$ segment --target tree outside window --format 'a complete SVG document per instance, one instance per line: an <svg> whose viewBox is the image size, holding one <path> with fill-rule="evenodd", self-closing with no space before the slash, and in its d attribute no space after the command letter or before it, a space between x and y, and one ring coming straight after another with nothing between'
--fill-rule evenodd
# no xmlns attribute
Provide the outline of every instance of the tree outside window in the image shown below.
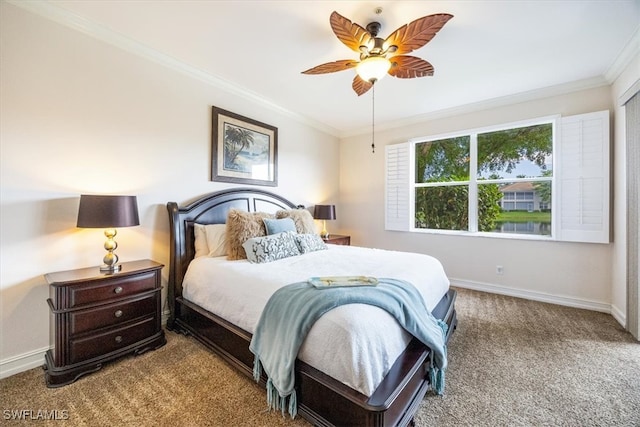
<svg viewBox="0 0 640 427"><path fill-rule="evenodd" d="M534 125L431 141L415 143L415 227L425 229L542 234L550 234L551 208L553 129L551 122Z"/></svg>

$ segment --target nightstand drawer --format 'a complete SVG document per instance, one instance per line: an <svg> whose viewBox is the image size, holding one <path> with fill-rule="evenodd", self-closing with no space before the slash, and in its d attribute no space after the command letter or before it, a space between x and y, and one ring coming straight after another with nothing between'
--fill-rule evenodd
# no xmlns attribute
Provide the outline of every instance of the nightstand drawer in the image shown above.
<svg viewBox="0 0 640 427"><path fill-rule="evenodd" d="M344 245L349 246L350 244L350 236L344 235L329 235L329 237L322 240L326 243L329 244L340 245Z"/></svg>
<svg viewBox="0 0 640 427"><path fill-rule="evenodd" d="M157 331L157 326L158 320L154 317L150 317L127 326L85 338L70 340L70 364L76 363L96 357L101 356L120 349L154 335Z"/></svg>
<svg viewBox="0 0 640 427"><path fill-rule="evenodd" d="M126 277L121 277L116 274L112 278L101 280L97 283L90 283L71 287L70 291L70 303L69 308L77 307L83 305L96 302L102 302L114 298L118 298L138 293L147 290L153 290L156 286L156 274L152 271L143 274Z"/></svg>
<svg viewBox="0 0 640 427"><path fill-rule="evenodd" d="M154 314L158 305L158 300L159 292L145 298L131 301L132 300L111 304L93 309L89 309L70 313L70 333L74 335L83 332L123 323L136 318Z"/></svg>

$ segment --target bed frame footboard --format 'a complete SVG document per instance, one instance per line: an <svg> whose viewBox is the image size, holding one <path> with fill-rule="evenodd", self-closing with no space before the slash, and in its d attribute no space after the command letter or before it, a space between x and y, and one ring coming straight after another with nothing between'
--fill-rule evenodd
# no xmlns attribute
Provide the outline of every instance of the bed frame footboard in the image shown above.
<svg viewBox="0 0 640 427"><path fill-rule="evenodd" d="M409 425L429 387L429 360L430 350L414 338L396 361L383 381L369 398L301 361L296 361L296 388L300 415L315 425L324 426L348 425L355 426L404 426ZM253 378L253 355L249 349L251 334L190 302L179 298L177 302L179 310L173 326L174 331L192 336L248 377ZM435 316L444 320L449 325L447 341L458 324L454 304L456 296L455 290L450 290L440 302L434 312ZM264 386L267 380L264 376L260 382Z"/></svg>

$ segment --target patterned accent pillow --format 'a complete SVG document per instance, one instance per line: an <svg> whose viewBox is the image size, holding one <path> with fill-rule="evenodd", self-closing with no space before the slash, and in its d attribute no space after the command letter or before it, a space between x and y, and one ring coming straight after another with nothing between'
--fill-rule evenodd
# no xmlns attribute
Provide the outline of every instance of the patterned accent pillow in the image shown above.
<svg viewBox="0 0 640 427"><path fill-rule="evenodd" d="M299 248L301 253L306 253L321 250L326 250L327 246L319 235L315 234L296 234L294 237Z"/></svg>
<svg viewBox="0 0 640 427"><path fill-rule="evenodd" d="M248 240L242 245L246 253L247 259L253 263L266 263L293 256L300 255L300 251L294 238L295 232L286 232L260 237L252 238Z"/></svg>
<svg viewBox="0 0 640 427"><path fill-rule="evenodd" d="M234 260L246 259L246 254L242 245L247 240L255 237L266 236L266 230L263 218L273 218L273 215L261 212L252 213L236 209L232 209L228 211L226 226L226 231L227 259Z"/></svg>
<svg viewBox="0 0 640 427"><path fill-rule="evenodd" d="M298 233L317 233L317 231L313 218L311 214L308 210L304 209L293 209L291 210L280 210L276 212L276 218L280 219L283 218L291 218L294 222Z"/></svg>

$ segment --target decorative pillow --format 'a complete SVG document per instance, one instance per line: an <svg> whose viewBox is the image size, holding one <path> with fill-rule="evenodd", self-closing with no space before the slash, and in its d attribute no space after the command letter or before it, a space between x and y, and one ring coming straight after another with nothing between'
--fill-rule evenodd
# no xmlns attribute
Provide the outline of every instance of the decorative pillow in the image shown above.
<svg viewBox="0 0 640 427"><path fill-rule="evenodd" d="M317 232L315 224L313 218L311 214L308 210L304 209L293 209L291 210L280 210L276 212L276 218L280 219L283 218L291 218L294 222L298 233L307 233L316 234Z"/></svg>
<svg viewBox="0 0 640 427"><path fill-rule="evenodd" d="M226 225L227 257L230 260L246 259L246 254L242 244L249 239L266 235L266 229L263 220L265 218L273 218L273 215L261 212L252 213L235 209L231 209L228 213Z"/></svg>
<svg viewBox="0 0 640 427"><path fill-rule="evenodd" d="M226 224L210 224L205 226L205 232L208 251L207 256L212 257L223 256L227 254L226 241Z"/></svg>
<svg viewBox="0 0 640 427"><path fill-rule="evenodd" d="M274 219L264 218L263 221L265 225L267 235L277 234L282 232L291 231L296 232L296 227L294 221L290 218Z"/></svg>
<svg viewBox="0 0 640 427"><path fill-rule="evenodd" d="M194 234L195 240L194 244L195 250L195 257L207 256L209 252L207 240L206 236L205 225L194 223Z"/></svg>
<svg viewBox="0 0 640 427"><path fill-rule="evenodd" d="M257 237L247 240L243 245L248 260L253 263L266 263L293 256L300 255L299 249L294 238L295 233L291 231L261 237Z"/></svg>
<svg viewBox="0 0 640 427"><path fill-rule="evenodd" d="M301 253L306 253L321 250L326 250L327 246L319 235L315 234L296 234L294 237L299 248Z"/></svg>

